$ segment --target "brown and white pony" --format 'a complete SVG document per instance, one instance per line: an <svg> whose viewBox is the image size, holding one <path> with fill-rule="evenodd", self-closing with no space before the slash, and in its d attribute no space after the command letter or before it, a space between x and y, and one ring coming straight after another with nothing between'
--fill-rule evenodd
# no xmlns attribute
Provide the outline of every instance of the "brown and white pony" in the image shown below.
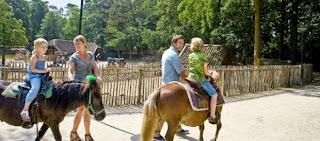
<svg viewBox="0 0 320 141"><path fill-rule="evenodd" d="M166 141L173 141L173 139L179 124L182 124L188 126L199 126L200 132L200 136L199 140L203 141L203 137L204 123L209 116L209 111L194 111L191 106L187 95L186 91L183 86L175 83L169 83L158 88L152 93L150 95L148 99L145 103L144 106L143 121L141 135L141 141L152 141L158 120L161 119L168 123L168 128L167 132L165 136ZM218 120L215 136L211 141L216 141L221 127L222 126L221 121L221 116L222 106L217 106L217 111L219 114L219 122ZM219 75L217 72L214 72L212 77L214 78L216 84L221 88L221 85Z"/></svg>

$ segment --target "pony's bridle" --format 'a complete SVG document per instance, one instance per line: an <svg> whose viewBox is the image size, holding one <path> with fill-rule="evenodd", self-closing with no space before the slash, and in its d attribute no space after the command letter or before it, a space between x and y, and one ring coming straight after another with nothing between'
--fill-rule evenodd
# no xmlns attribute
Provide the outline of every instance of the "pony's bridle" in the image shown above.
<svg viewBox="0 0 320 141"><path fill-rule="evenodd" d="M89 97L88 104L87 108L90 110L93 116L96 116L100 114L104 111L104 107L97 112L95 111L92 105L91 94L91 90L89 90Z"/></svg>

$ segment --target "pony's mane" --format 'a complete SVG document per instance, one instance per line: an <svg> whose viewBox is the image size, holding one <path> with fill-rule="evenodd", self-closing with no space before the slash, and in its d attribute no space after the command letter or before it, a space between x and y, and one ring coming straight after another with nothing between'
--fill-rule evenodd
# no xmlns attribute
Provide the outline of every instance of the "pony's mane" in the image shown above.
<svg viewBox="0 0 320 141"><path fill-rule="evenodd" d="M75 83L81 83L85 84L85 82L76 80L73 80L69 81L65 81L61 84Z"/></svg>
<svg viewBox="0 0 320 141"><path fill-rule="evenodd" d="M52 92L52 96L49 100L55 103L55 106L66 108L68 104L72 103L71 102L76 100L79 101L83 98L81 92L85 86L85 83L81 81L76 81L72 80L74 81L67 81L60 83L55 83Z"/></svg>

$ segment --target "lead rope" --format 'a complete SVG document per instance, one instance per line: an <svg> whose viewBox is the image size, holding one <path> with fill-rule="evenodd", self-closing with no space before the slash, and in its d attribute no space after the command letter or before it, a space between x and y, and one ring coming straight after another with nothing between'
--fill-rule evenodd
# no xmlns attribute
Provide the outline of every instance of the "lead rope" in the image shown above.
<svg viewBox="0 0 320 141"><path fill-rule="evenodd" d="M38 104L39 106L38 102L38 98L39 94L38 95L36 101L34 104L34 111L35 115L36 129L37 137L39 137L38 124L37 116Z"/></svg>

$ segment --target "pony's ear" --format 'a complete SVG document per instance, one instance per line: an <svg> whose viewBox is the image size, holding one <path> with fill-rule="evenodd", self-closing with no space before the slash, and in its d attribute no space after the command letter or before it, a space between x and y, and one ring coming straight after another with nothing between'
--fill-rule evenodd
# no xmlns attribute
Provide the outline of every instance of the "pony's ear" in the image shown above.
<svg viewBox="0 0 320 141"><path fill-rule="evenodd" d="M91 89L91 90L96 88L97 84L96 81L91 80L87 80L85 83L84 89L82 90L82 94L88 90Z"/></svg>
<svg viewBox="0 0 320 141"><path fill-rule="evenodd" d="M215 81L213 82L216 83L216 84L221 86L220 74L216 71L213 71L212 73L212 77Z"/></svg>

